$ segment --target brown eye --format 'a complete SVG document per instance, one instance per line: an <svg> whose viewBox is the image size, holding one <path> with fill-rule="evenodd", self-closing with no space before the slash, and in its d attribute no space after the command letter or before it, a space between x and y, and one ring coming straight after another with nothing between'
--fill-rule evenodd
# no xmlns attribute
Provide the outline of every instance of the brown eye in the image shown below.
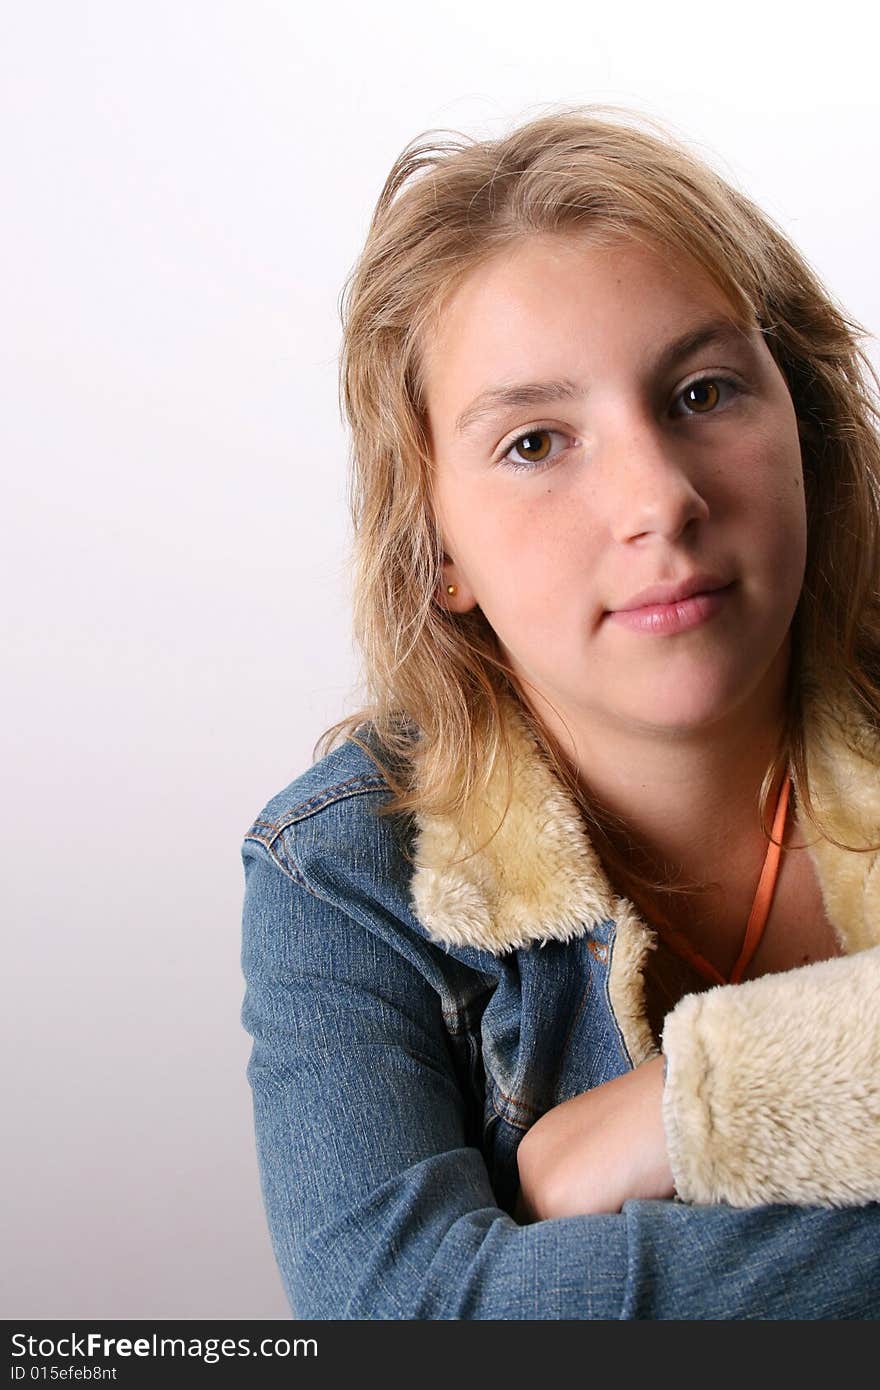
<svg viewBox="0 0 880 1390"><path fill-rule="evenodd" d="M714 409L720 398L720 393L717 385L711 378L693 383L683 390L682 395L689 409L696 413L705 413Z"/></svg>
<svg viewBox="0 0 880 1390"><path fill-rule="evenodd" d="M565 432L549 427L535 427L525 431L511 441L498 461L499 466L527 473L531 471L537 472L543 467L551 467L568 452L575 442ZM554 438L558 444L553 444Z"/></svg>
<svg viewBox="0 0 880 1390"><path fill-rule="evenodd" d="M736 406L740 398L747 394L748 388L743 386L740 382L722 375L711 376L695 379L676 394L673 413L676 418L692 418L724 413L730 408Z"/></svg>
<svg viewBox="0 0 880 1390"><path fill-rule="evenodd" d="M522 459L535 463L541 462L546 458L550 448L550 437L553 431L540 429L531 431L519 437L514 443L514 447Z"/></svg>

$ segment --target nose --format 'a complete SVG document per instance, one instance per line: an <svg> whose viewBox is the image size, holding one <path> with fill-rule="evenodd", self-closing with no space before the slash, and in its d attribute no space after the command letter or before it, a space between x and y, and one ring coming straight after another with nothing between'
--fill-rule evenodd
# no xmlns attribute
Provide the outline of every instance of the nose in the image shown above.
<svg viewBox="0 0 880 1390"><path fill-rule="evenodd" d="M608 441L606 459L610 480L609 520L614 540L624 543L655 535L667 540L677 539L688 525L709 518L709 507L688 467L680 445L671 440L655 422L641 422L621 430L616 439Z"/></svg>

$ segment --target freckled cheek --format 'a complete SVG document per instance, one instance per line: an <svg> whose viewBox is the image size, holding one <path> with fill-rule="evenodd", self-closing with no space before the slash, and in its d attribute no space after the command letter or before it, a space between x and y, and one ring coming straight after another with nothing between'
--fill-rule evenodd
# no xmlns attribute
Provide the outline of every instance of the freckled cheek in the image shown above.
<svg viewBox="0 0 880 1390"><path fill-rule="evenodd" d="M780 436L762 439L747 453L740 452L725 475L730 481L722 504L716 512L717 517L727 516L732 521L744 572L767 600L772 595L783 609L795 602L803 580L807 543L805 496L799 447L782 432Z"/></svg>
<svg viewBox="0 0 880 1390"><path fill-rule="evenodd" d="M532 509L519 509L500 513L494 519L494 529L499 543L532 556L539 556L560 541L560 529L552 517L547 515L546 510L536 506Z"/></svg>
<svg viewBox="0 0 880 1390"><path fill-rule="evenodd" d="M460 547L476 558L483 552L499 555L529 545L534 540L538 519L533 510L523 504L523 499L513 498L490 486L472 486L447 496L439 495L439 515L449 537L457 539Z"/></svg>
<svg viewBox="0 0 880 1390"><path fill-rule="evenodd" d="M714 481L714 501L723 503L725 510L735 511L747 517L751 515L759 522L766 517L779 517L781 509L794 518L804 507L804 489L801 458L796 439L761 437L748 449L740 448L720 466Z"/></svg>
<svg viewBox="0 0 880 1390"><path fill-rule="evenodd" d="M563 630L569 620L581 622L595 587L593 549L588 535L574 533L570 524L551 525L546 518L533 515L529 522L484 532L481 545L473 553L479 571L478 586L485 595L484 607L491 605L499 621L526 622L531 630Z"/></svg>
<svg viewBox="0 0 880 1390"><path fill-rule="evenodd" d="M577 595L589 602L588 589L600 543L595 525L561 488L551 486L514 488L507 479L505 487L474 488L438 497L449 552L459 561L488 613L530 620L539 612L545 624L554 621L547 609L549 603L569 612Z"/></svg>

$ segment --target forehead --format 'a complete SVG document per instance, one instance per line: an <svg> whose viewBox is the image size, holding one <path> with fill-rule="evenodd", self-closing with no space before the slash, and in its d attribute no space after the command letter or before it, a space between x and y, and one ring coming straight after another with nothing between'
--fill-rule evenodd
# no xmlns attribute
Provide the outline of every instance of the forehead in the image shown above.
<svg viewBox="0 0 880 1390"><path fill-rule="evenodd" d="M508 376L513 379L536 369L552 374L570 370L577 355L607 353L616 344L637 352L640 342L685 329L696 319L712 313L742 320L729 299L703 268L685 254L631 238L597 239L569 234L536 234L513 244L466 272L446 298L436 328L425 346L424 377L428 402L433 414L454 406L462 391L476 389Z"/></svg>
<svg viewBox="0 0 880 1390"><path fill-rule="evenodd" d="M443 319L461 321L471 311L499 298L511 302L516 298L535 297L555 285L570 292L582 285L585 298L600 285L616 285L625 293L635 278L686 298L726 300L726 296L704 267L682 250L630 235L561 232L533 234L519 238L464 272L446 296Z"/></svg>

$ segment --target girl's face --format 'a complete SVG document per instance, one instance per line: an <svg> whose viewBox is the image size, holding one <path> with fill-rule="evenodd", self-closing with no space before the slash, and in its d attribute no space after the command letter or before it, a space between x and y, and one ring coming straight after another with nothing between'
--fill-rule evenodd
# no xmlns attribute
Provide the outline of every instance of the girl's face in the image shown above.
<svg viewBox="0 0 880 1390"><path fill-rule="evenodd" d="M731 304L694 263L628 240L600 248L570 236L535 235L472 271L457 288L425 357L428 426L434 469L434 504L446 554L442 601L459 613L479 605L524 686L576 723L686 730L709 724L740 704L787 666L789 626L800 594L806 560L806 521L799 436L791 396L758 328L737 329ZM696 587L725 586L712 597L664 604L638 599L639 611L622 617L647 587L674 588L696 577Z"/></svg>

